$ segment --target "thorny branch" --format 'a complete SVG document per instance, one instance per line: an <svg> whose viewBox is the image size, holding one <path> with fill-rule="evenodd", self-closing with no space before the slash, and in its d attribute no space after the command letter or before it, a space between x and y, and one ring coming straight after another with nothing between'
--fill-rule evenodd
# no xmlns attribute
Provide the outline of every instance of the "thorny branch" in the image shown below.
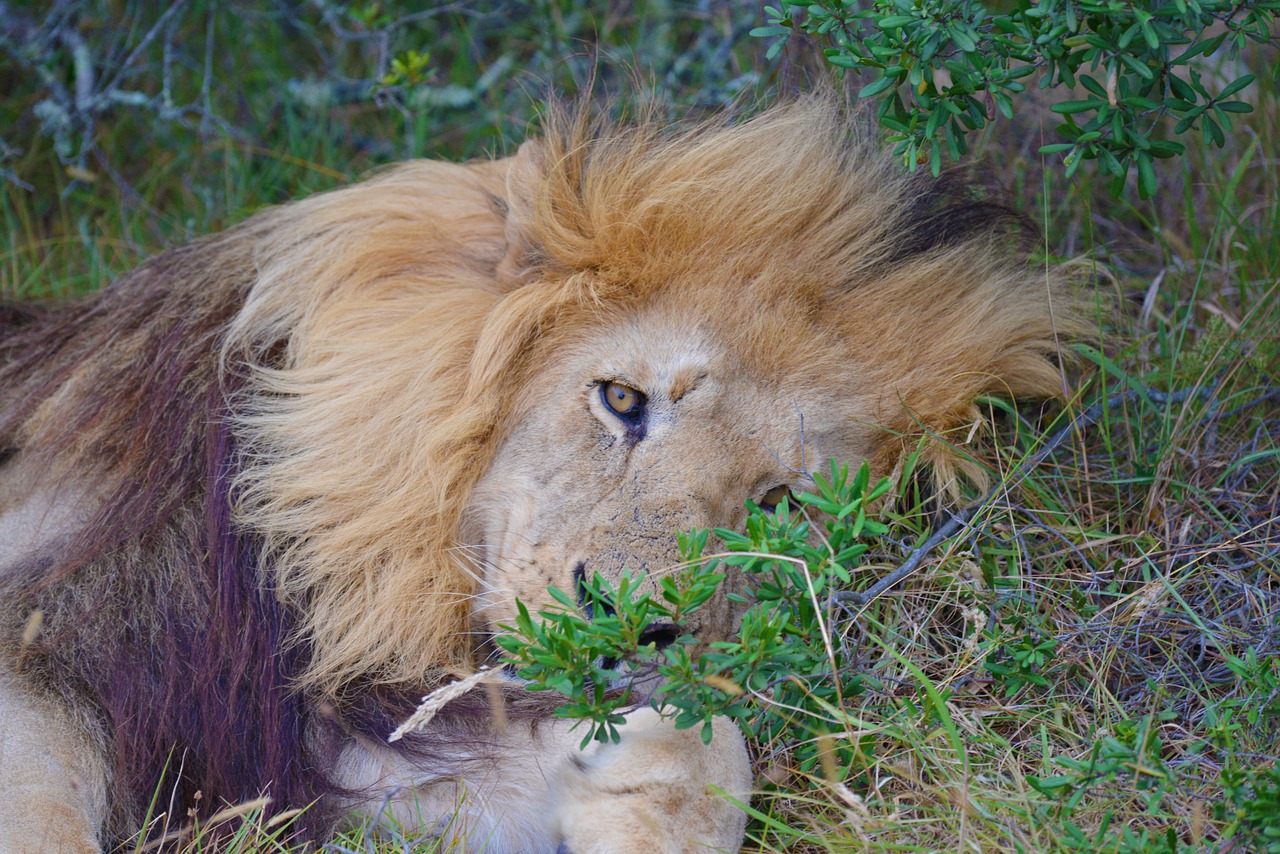
<svg viewBox="0 0 1280 854"><path fill-rule="evenodd" d="M1066 441L1076 431L1094 423L1106 412L1128 401L1144 399L1155 405L1179 404L1193 398L1210 399L1217 390L1217 380L1207 385L1174 392L1162 392L1150 389L1132 389L1117 393L1090 406L1049 437L1039 449L1017 466L1010 476L995 485L978 500L955 513L943 524L936 528L924 542L913 550L904 562L865 591L838 591L832 594L831 602L862 608L892 588L916 570L925 557L940 545L968 530L974 517L990 506L996 496L1020 481Z"/></svg>

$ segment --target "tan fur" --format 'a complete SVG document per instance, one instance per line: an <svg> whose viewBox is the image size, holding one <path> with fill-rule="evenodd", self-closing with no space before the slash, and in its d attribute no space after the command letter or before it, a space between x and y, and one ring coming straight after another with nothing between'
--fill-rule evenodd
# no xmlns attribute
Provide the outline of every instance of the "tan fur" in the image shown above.
<svg viewBox="0 0 1280 854"><path fill-rule="evenodd" d="M3 831L0 850L36 854L84 854L98 850L97 834L107 815L107 771L100 758L103 746L94 740L94 729L89 721L76 720L60 704L34 694L0 674L0 827Z"/></svg>
<svg viewBox="0 0 1280 854"><path fill-rule="evenodd" d="M651 709L643 708L627 716L626 737L619 745L595 745L571 761L562 764L555 785L551 815L552 837L562 839L567 849L578 854L681 854L688 852L737 850L745 830L746 816L732 801L747 803L752 785L745 744L739 731L728 719L716 719L712 744L704 746L696 729L678 731ZM618 839L630 841L618 846Z"/></svg>
<svg viewBox="0 0 1280 854"><path fill-rule="evenodd" d="M922 434L935 436L929 460L944 485L966 467L944 452L944 437L976 419L975 397L1048 398L1060 393L1059 344L1081 334L1080 314L1059 275L1027 266L1023 236L994 208L937 192L849 135L847 114L823 97L774 108L742 124L614 126L553 108L542 140L526 143L512 159L470 164L409 163L360 184L261 214L236 230L158 259L129 280L158 303L144 312L129 307L127 288L79 321L85 332L17 382L0 373L0 403L11 407L39 391L38 404L15 425L0 419L0 449L16 448L16 465L54 474L21 484L35 505L0 493L0 558L14 568L56 546L54 538L8 536L5 521L47 516L59 536L133 479L170 478L148 444L162 427L198 446L207 417L174 426L147 422L132 378L164 364L165 332L193 315L206 324L199 336L174 334L192 364L182 386L192 395L235 389L225 408L240 446L233 493L238 520L262 542L264 584L298 623L292 641L308 653L295 690L337 707L376 688L418 692L450 672L471 672L492 650L487 637L513 616L515 596L537 608L550 584L572 592L581 573L661 572L676 563L675 530L740 524L745 505L781 485L804 490L829 459L870 462L885 475ZM671 850L691 850L682 828L710 820L704 841L731 849L741 834L741 815L688 795L700 819L650 793L615 801L594 819L576 807L623 770L619 756L694 794L711 776L744 793L745 757L733 733L718 737L707 755L669 727L648 719L627 746L569 766L560 724L543 723L558 755L545 768L563 822L546 832L586 852L591 828L667 822ZM155 636L165 625L112 579L153 573L166 593L198 613L204 587L184 579L183 542L199 542L199 518L179 516L131 552L86 556L93 571L31 598L80 639L106 630L75 623L77 603L101 588ZM441 808L468 793L462 766L421 768L356 738L345 746L339 775L383 791L394 777ZM604 407L598 387L619 381L648 397L642 436ZM708 639L732 630L737 615L723 597L692 628ZM526 721L492 744L491 762L541 743ZM179 468L173 489L192 508L206 500L205 488ZM516 804L528 788L505 777L483 797ZM59 445L51 439L70 421L80 426ZM93 506L67 507L71 495Z"/></svg>
<svg viewBox="0 0 1280 854"><path fill-rule="evenodd" d="M745 826L746 814L727 798L746 803L753 784L745 742L737 727L726 718L715 719L713 743L704 746L697 730L676 730L672 722L646 707L628 713L619 743L594 743L580 751L582 732L572 721L548 720L534 730L513 727L498 734L500 755L491 746L459 759L462 774L443 781L386 750L367 745L349 748L339 761L340 780L351 789L378 793L379 798L349 803L350 808L368 813L380 809L403 826L434 828L442 839L442 850L525 852L565 850L580 854L648 854L738 850ZM384 806L380 799L387 790L396 793Z"/></svg>

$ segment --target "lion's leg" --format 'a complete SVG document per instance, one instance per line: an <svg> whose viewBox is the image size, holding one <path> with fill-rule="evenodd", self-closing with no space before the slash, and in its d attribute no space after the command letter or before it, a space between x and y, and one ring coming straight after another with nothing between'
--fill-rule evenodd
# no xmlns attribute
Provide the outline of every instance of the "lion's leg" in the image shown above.
<svg viewBox="0 0 1280 854"><path fill-rule="evenodd" d="M753 781L744 739L735 724L727 718L715 719L712 743L703 745L697 729L677 730L650 708L642 708L628 715L619 744L595 745L580 753L573 753L558 772L552 787L551 832L561 851L571 854L623 854L737 851L742 842L747 815L724 796L746 804Z"/></svg>
<svg viewBox="0 0 1280 854"><path fill-rule="evenodd" d="M101 752L66 708L28 692L13 678L0 674L0 849L17 854L100 852L98 836L106 817L106 777Z"/></svg>
<svg viewBox="0 0 1280 854"><path fill-rule="evenodd" d="M341 755L335 780L344 788L363 793L363 799L346 805L356 813L381 823L390 820L411 834L425 832L454 844L459 851L499 854L518 851L533 854L556 851L544 827L549 795L547 766L560 764L537 748L544 742L522 726L514 726L482 744L461 744L419 760L403 757L386 748L366 743L349 745ZM456 850L446 844L441 850Z"/></svg>
<svg viewBox="0 0 1280 854"><path fill-rule="evenodd" d="M579 854L676 854L708 850L737 851L745 828L745 813L712 790L712 786L745 803L751 786L750 765L742 735L729 719L717 719L712 744L703 746L696 730L679 730L646 707L630 714L618 744L593 744L579 751L583 730L562 719L542 719L535 726L515 721L489 739L452 756L453 768L441 767L437 759L421 769L377 746L349 747L341 762L342 782L370 793L360 809L370 813L381 807L404 826L435 830L445 839L460 844L460 850L501 854L508 852Z"/></svg>

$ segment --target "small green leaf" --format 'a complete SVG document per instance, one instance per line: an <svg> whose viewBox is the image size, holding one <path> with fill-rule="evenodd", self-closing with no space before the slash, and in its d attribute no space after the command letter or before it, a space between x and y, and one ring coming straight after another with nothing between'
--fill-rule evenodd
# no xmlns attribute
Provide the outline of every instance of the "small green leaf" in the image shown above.
<svg viewBox="0 0 1280 854"><path fill-rule="evenodd" d="M1070 115L1098 109L1103 106L1106 102L1099 99L1083 99L1081 100L1071 100L1060 102L1051 106L1050 110L1056 113Z"/></svg>
<svg viewBox="0 0 1280 854"><path fill-rule="evenodd" d="M1246 74L1227 85L1218 95L1218 99L1225 99L1235 94L1250 85L1255 80L1255 75L1251 74Z"/></svg>
<svg viewBox="0 0 1280 854"><path fill-rule="evenodd" d="M1225 136L1219 124L1212 118L1206 115L1204 121L1202 129L1205 141L1218 147L1225 145Z"/></svg>
<svg viewBox="0 0 1280 854"><path fill-rule="evenodd" d="M977 49L977 43L965 28L961 26L952 26L948 28L948 32L951 36L953 41L960 50L966 53L974 53Z"/></svg>
<svg viewBox="0 0 1280 854"><path fill-rule="evenodd" d="M1197 102L1198 98L1194 90L1184 81L1175 75L1171 74L1167 79L1171 90L1176 97L1183 101L1193 104Z"/></svg>
<svg viewBox="0 0 1280 854"><path fill-rule="evenodd" d="M861 68L866 64L858 58L847 54L832 53L827 55L827 60L831 64L841 68L856 69Z"/></svg>
<svg viewBox="0 0 1280 854"><path fill-rule="evenodd" d="M888 76L883 76L865 86L858 93L858 98L864 98L871 97L894 87L895 83L894 79Z"/></svg>
<svg viewBox="0 0 1280 854"><path fill-rule="evenodd" d="M1151 140L1150 152L1153 157L1162 158L1167 158L1182 155L1186 148L1180 143L1170 140Z"/></svg>

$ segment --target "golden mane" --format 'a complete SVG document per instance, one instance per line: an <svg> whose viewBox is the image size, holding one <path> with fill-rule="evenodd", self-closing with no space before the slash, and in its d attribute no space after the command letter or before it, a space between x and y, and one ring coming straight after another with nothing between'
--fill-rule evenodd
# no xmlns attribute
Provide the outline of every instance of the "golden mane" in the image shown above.
<svg viewBox="0 0 1280 854"><path fill-rule="evenodd" d="M1076 337L1082 327L1058 276L1028 271L1017 220L995 205L902 171L849 132L850 116L828 97L779 106L734 126L715 119L671 130L652 122L620 127L573 110L551 108L544 137L510 160L468 165L409 163L368 182L269 212L252 228L257 275L222 350L225 370L250 365L247 386L234 403L242 463L235 490L241 519L264 538L274 588L299 614L312 657L301 683L324 692L340 692L355 681L419 684L435 668L471 668L469 598L476 590L457 530L472 489L521 412L522 393L566 335L697 276L707 294L685 294L714 324L730 283L734 303L755 308L736 319L761 372L802 369L807 360L859 358L880 396L885 438L874 463L886 470L914 436L971 422L976 396L1051 397L1061 393L1056 337ZM804 317L831 345L778 340L769 320L774 311ZM933 462L945 479L955 464L939 454Z"/></svg>

